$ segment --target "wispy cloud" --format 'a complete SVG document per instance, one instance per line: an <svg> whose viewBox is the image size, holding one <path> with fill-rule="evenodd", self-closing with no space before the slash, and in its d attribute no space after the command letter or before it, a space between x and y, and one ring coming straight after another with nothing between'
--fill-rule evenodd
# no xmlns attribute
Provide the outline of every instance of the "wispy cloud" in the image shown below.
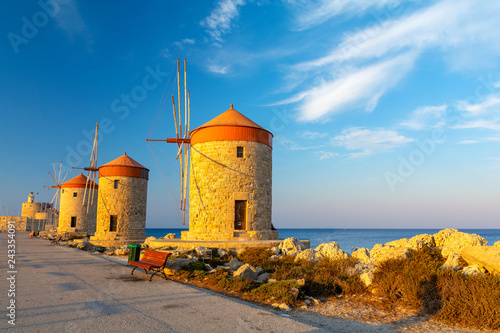
<svg viewBox="0 0 500 333"><path fill-rule="evenodd" d="M246 4L246 0L219 0L219 1L215 9L211 12L209 16L204 19L200 24L205 27L207 32L212 38L215 42L216 45L220 45L223 41L222 36L225 34L230 32L233 26L232 22L239 14L239 7L240 7Z"/></svg>
<svg viewBox="0 0 500 333"><path fill-rule="evenodd" d="M472 144L490 142L500 142L500 137L496 136L495 137L491 137L481 138L470 140L463 140L458 143L462 144Z"/></svg>
<svg viewBox="0 0 500 333"><path fill-rule="evenodd" d="M336 153L325 151L318 151L317 154L320 154L319 160L324 160L334 158L338 156L338 154Z"/></svg>
<svg viewBox="0 0 500 333"><path fill-rule="evenodd" d="M285 3L295 12L296 18L294 27L298 30L303 30L323 23L334 17L345 14L351 16L364 13L365 12L373 9L378 10L390 5L393 7L400 3L400 0L380 0L376 1L370 0L286 0Z"/></svg>
<svg viewBox="0 0 500 333"><path fill-rule="evenodd" d="M323 145L309 146L302 146L296 142L290 139L283 137L278 136L274 138L274 140L278 145L280 147L287 150L293 150L291 151L300 150L308 150L315 149L323 147Z"/></svg>
<svg viewBox="0 0 500 333"><path fill-rule="evenodd" d="M230 67L229 65L223 66L215 64L208 64L206 67L208 71L213 73L220 74L226 74L230 71Z"/></svg>
<svg viewBox="0 0 500 333"><path fill-rule="evenodd" d="M395 131L382 128L369 129L360 127L353 127L340 132L342 133L332 139L332 144L345 148L347 150L355 150L361 152L354 152L349 154L349 158L355 158L364 157L380 153L393 151L394 149L405 145L413 140L402 135Z"/></svg>
<svg viewBox="0 0 500 333"><path fill-rule="evenodd" d="M500 118L495 118L497 119L485 119L473 120L465 121L461 124L456 125L452 128L457 129L486 129L491 130L500 131Z"/></svg>
<svg viewBox="0 0 500 333"><path fill-rule="evenodd" d="M299 133L299 137L306 139L312 140L319 139L327 137L328 134L326 133L317 132L313 131L301 131L303 132Z"/></svg>
<svg viewBox="0 0 500 333"><path fill-rule="evenodd" d="M296 87L293 96L278 103L283 104L298 103L299 119L305 121L314 121L329 115L349 110L363 108L370 111L376 107L378 100L406 76L414 66L421 54L431 50L441 55L450 68L459 70L481 66L485 63L483 55L470 50L488 50L490 57L500 58L500 42L496 32L500 30L500 3L480 3L470 0L442 0L407 14L391 16L385 20L374 21L373 25L364 29L347 33L340 43L334 46L325 55L315 59L298 63L291 67L287 77L294 76L301 77L302 84ZM287 4L308 7L303 16L304 28L316 20L320 22L333 16L351 12L351 3L347 1L315 1L309 6L305 1L291 0ZM353 0L352 4L359 5L361 11L378 8L374 1ZM399 2L390 0L379 3L383 6Z"/></svg>
<svg viewBox="0 0 500 333"><path fill-rule="evenodd" d="M194 40L196 39L186 38L185 38L180 41L173 42L173 46L174 45L180 49L185 49L183 48L187 45L194 45L196 41Z"/></svg>
<svg viewBox="0 0 500 333"><path fill-rule="evenodd" d="M459 101L457 107L460 110L468 112L472 115L478 115L488 113L492 111L498 114L498 111L500 111L500 97L495 94L491 94L485 99L479 103L472 104L467 101Z"/></svg>
<svg viewBox="0 0 500 333"><path fill-rule="evenodd" d="M400 122L400 126L406 127L413 130L421 130L430 127L440 127L446 124L443 119L448 106L445 104L438 106L423 106L418 108L411 113L409 119L401 123Z"/></svg>
<svg viewBox="0 0 500 333"><path fill-rule="evenodd" d="M87 42L91 42L92 40L91 34L88 31L84 21L75 2L76 1L69 1L63 5L59 6L59 12L53 17L56 21L59 28L64 31L70 40L72 41L78 36L85 38Z"/></svg>
<svg viewBox="0 0 500 333"><path fill-rule="evenodd" d="M311 89L297 94L291 98L275 104L286 104L294 102L302 102L299 108L299 120L304 121L314 121L329 115L338 113L355 108L363 108L368 111L372 111L377 104L380 97L390 88L400 81L401 78L412 68L416 54L412 52L403 54L392 59L354 70L349 73L330 81L323 81Z"/></svg>

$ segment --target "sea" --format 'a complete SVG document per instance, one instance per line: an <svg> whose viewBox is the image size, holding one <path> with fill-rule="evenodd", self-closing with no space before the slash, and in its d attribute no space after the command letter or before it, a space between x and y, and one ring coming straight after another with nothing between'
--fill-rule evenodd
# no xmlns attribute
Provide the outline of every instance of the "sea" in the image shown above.
<svg viewBox="0 0 500 333"><path fill-rule="evenodd" d="M406 238L410 238L416 235L423 234L434 234L443 229L296 229L286 228L278 230L280 239L295 237L299 239L308 239L311 243L311 248L315 248L320 244L334 241L338 242L341 249L347 253L351 253L358 248L366 248L370 249L376 244L384 244L391 241ZM500 229L457 229L460 231L466 233L479 235L486 239L487 245L491 245L500 240ZM189 229L167 228L146 228L146 232L147 236L153 236L157 238L163 237L169 233L175 233L177 238L180 238L181 232Z"/></svg>

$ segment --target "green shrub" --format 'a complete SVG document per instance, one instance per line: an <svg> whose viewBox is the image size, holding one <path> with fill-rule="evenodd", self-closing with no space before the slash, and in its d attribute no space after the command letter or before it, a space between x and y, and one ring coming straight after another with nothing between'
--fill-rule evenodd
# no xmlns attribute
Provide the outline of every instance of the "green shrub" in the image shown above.
<svg viewBox="0 0 500 333"><path fill-rule="evenodd" d="M259 267L263 269L268 272L274 271L276 264L276 260L271 260L270 258L274 253L268 248L245 248L238 256L238 260L246 264L249 264L254 267Z"/></svg>
<svg viewBox="0 0 500 333"><path fill-rule="evenodd" d="M268 300L272 299L278 302L288 303L292 303L295 301L294 297L291 292L291 288L295 288L300 289L300 287L295 280L286 280L282 281L278 281L264 284L252 290L251 294L257 297L262 300Z"/></svg>
<svg viewBox="0 0 500 333"><path fill-rule="evenodd" d="M182 270L189 271L189 272L198 271L206 271L207 269L204 263L202 262L194 262L187 265L183 266L182 265Z"/></svg>
<svg viewBox="0 0 500 333"><path fill-rule="evenodd" d="M487 275L472 277L468 277L459 272L449 271L439 273L437 282L439 290L441 305L439 310L434 318L445 323L477 328L484 329L500 329L500 276Z"/></svg>

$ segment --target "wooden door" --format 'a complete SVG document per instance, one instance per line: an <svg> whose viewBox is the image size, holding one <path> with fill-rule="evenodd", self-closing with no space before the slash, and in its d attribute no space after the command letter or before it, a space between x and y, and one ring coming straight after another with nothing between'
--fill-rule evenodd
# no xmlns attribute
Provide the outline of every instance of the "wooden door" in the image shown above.
<svg viewBox="0 0 500 333"><path fill-rule="evenodd" d="M235 218L234 229L237 230L246 230L246 225L247 205L247 201L245 200L236 200L235 203Z"/></svg>

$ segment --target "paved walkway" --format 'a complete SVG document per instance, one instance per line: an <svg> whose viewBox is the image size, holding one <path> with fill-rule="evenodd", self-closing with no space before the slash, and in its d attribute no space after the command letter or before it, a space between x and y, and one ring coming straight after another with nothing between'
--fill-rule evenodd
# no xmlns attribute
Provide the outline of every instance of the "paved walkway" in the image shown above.
<svg viewBox="0 0 500 333"><path fill-rule="evenodd" d="M48 240L27 238L27 233L16 233L16 324L14 330L29 332L168 332L312 332L320 331L312 326L281 316L262 308L187 286L155 276L150 284L142 272L134 272L134 276L130 275L130 268L111 262L100 256L65 247L49 246ZM2 311L5 315L10 297L6 297L9 287L7 279L7 235L3 232L0 236L2 282L0 287ZM4 314L1 319L0 329L12 327Z"/></svg>
<svg viewBox="0 0 500 333"><path fill-rule="evenodd" d="M0 330L6 329L23 332L206 332L330 332L334 331L345 332L379 330L366 324L356 323L338 326L339 321L333 327L320 320L314 322L319 324L305 323L271 310L178 283L156 276L149 283L144 273L137 271L131 276L131 269L100 256L61 246L50 246L48 241L43 239L29 239L26 233L16 233L16 268L15 295L16 313L15 327L9 324L6 309L11 298L6 296L9 289L7 258L7 234L0 233L1 260L0 265L0 287L2 315L0 323Z"/></svg>

